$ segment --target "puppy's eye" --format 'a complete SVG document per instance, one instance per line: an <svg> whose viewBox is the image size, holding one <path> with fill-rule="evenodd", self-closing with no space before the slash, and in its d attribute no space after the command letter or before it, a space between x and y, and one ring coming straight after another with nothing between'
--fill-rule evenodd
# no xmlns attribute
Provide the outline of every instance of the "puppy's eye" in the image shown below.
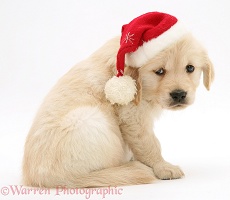
<svg viewBox="0 0 230 200"><path fill-rule="evenodd" d="M186 67L186 71L187 73L191 73L194 72L195 68L193 65L187 65Z"/></svg>
<svg viewBox="0 0 230 200"><path fill-rule="evenodd" d="M156 74L160 76L164 75L166 72L166 70L162 68L158 69L160 70L155 71L155 75Z"/></svg>

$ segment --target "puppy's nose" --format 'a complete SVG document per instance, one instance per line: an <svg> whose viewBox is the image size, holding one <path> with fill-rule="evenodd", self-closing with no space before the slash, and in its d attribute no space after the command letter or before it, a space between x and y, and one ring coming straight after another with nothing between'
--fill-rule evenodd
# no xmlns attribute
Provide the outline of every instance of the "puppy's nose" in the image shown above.
<svg viewBox="0 0 230 200"><path fill-rule="evenodd" d="M171 92L170 95L174 101L175 102L179 102L177 103L181 102L186 98L187 92L186 92L182 90L175 90Z"/></svg>

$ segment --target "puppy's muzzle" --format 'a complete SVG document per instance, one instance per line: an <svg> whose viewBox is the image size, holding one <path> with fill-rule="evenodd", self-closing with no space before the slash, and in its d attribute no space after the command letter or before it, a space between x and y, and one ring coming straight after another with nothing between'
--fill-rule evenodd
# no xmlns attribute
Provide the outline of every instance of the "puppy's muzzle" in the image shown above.
<svg viewBox="0 0 230 200"><path fill-rule="evenodd" d="M173 100L173 103L177 104L180 103L178 104L182 103L185 103L185 99L186 99L187 92L186 92L183 90L175 90L171 92L170 95Z"/></svg>

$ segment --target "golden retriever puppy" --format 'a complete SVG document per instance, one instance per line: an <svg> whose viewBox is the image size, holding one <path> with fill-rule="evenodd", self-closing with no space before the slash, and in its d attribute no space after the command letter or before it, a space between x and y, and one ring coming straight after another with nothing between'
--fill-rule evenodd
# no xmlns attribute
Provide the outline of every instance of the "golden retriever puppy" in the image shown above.
<svg viewBox="0 0 230 200"><path fill-rule="evenodd" d="M199 84L201 74L203 73L203 82L208 91L214 76L213 67L204 48L190 34L186 34L180 39L161 51L139 68L126 65L124 74L130 76L136 81L137 89L135 99L126 105L112 104L107 100L104 92L105 84L112 76L116 75L116 58L120 45L120 36L109 41L87 59L79 63L60 79L45 99L39 110L26 140L23 165L23 183L28 186L49 187L64 186L72 188L84 187L114 186L151 183L157 178L162 179L176 179L185 176L180 168L165 161L162 156L159 142L153 131L154 118L160 115L163 109L177 110L191 105L194 101L196 89Z"/></svg>

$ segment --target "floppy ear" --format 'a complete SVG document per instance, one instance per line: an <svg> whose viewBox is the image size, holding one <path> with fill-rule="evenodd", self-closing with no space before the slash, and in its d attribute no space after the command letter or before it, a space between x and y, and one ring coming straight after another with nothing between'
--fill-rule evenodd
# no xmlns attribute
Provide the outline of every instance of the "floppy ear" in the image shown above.
<svg viewBox="0 0 230 200"><path fill-rule="evenodd" d="M203 68L203 83L207 90L210 90L211 83L213 82L214 78L214 70L213 65L212 63L208 57L209 56L206 56L206 60L205 65Z"/></svg>
<svg viewBox="0 0 230 200"><path fill-rule="evenodd" d="M142 88L141 79L139 75L139 72L137 68L129 67L130 66L126 67L125 68L125 75L127 75L133 78L136 82L137 93L135 95L135 99L133 100L136 105L138 105L141 100L142 94Z"/></svg>

